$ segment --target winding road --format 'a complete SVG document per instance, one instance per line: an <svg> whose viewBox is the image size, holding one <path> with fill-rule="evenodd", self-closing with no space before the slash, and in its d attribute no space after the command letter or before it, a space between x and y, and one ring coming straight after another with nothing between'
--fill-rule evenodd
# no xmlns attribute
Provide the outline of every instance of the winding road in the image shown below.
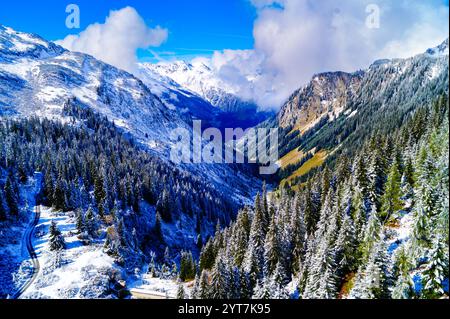
<svg viewBox="0 0 450 319"><path fill-rule="evenodd" d="M32 240L35 228L40 220L40 216L41 212L40 205L36 205L33 219L28 226L26 230L22 239L22 245L25 245L30 256L33 267L33 272L31 278L20 287L10 298L13 299L19 299L22 295L31 285L37 277L40 267L39 261L37 257L36 253L32 244Z"/></svg>

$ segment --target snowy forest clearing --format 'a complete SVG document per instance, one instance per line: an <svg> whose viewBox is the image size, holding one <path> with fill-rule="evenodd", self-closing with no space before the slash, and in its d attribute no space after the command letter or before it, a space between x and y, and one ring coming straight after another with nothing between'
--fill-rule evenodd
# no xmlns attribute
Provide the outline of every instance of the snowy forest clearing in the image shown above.
<svg viewBox="0 0 450 319"><path fill-rule="evenodd" d="M109 282L110 274L114 272L113 259L105 254L98 245L84 246L81 241L77 238L74 218L67 214L56 213L49 208L43 207L41 211L41 216L35 234L33 241L41 268L36 280L23 295L22 298L95 298L106 297L109 287ZM52 251L48 248L50 239L49 228L52 221L54 221L61 232L66 244L66 249L58 251Z"/></svg>

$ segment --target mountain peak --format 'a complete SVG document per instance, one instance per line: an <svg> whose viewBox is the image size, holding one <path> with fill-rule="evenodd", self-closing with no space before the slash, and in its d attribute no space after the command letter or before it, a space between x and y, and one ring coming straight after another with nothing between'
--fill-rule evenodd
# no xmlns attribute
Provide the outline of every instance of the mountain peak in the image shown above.
<svg viewBox="0 0 450 319"><path fill-rule="evenodd" d="M16 31L9 27L0 25L0 52L5 55L21 57L28 56L43 58L56 56L66 51L65 49L51 42L45 40L38 35Z"/></svg>
<svg viewBox="0 0 450 319"><path fill-rule="evenodd" d="M441 44L436 47L428 49L425 53L434 56L438 56L449 55L449 38L448 38L441 43Z"/></svg>

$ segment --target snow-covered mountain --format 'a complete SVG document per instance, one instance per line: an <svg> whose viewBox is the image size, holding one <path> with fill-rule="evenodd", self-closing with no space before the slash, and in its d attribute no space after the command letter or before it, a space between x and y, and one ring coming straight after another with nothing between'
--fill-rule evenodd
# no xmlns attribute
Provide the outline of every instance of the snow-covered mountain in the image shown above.
<svg viewBox="0 0 450 319"><path fill-rule="evenodd" d="M200 61L187 62L185 61L176 61L174 62L160 62L156 64L146 63L140 64L141 73L144 79L148 73L154 79L156 74L160 76L157 82L172 86L180 86L201 97L222 111L230 117L229 122L233 121L247 127L256 125L264 120L272 114L269 112L259 111L257 105L250 101L246 101L237 96L236 88L224 81L207 65ZM226 115L221 118L226 118Z"/></svg>
<svg viewBox="0 0 450 319"><path fill-rule="evenodd" d="M238 110L243 107L249 107L251 103L242 101L237 97L233 87L232 87L215 75L211 68L201 62L194 62L190 63L185 61L176 61L174 62L161 62L156 64L144 63L141 66L142 68L156 73L179 84L184 87L208 100L211 104L224 110L229 112Z"/></svg>
<svg viewBox="0 0 450 319"><path fill-rule="evenodd" d="M169 160L171 141L171 132L177 128L192 129L191 123L193 119L203 119L208 124L216 124L220 119L221 110L216 108L196 94L184 89L178 84L157 74L146 72L142 79L85 54L68 51L35 35L19 32L7 27L0 26L0 115L14 118L36 116L66 122L70 119L63 114L64 106L71 101L76 101L79 106L89 108L115 122L116 126L131 134L151 151L165 160ZM245 200L238 189L249 189L243 186L246 178L238 177L239 173L230 165L205 166L201 165L183 165L184 169L201 176L215 185L225 190L228 186L223 183L225 179L233 179L237 183L233 186L238 198Z"/></svg>
<svg viewBox="0 0 450 319"><path fill-rule="evenodd" d="M139 79L126 72L97 60L91 56L85 54L70 52L50 42L45 41L37 36L15 31L9 28L0 26L0 114L15 116L35 116L61 120L63 106L70 99L75 98L82 104L90 107L97 112L105 115L119 126L130 132L137 138L147 145L160 151L166 150L169 143L168 137L171 130L177 127L189 127L176 110L172 109L156 95Z"/></svg>
<svg viewBox="0 0 450 319"><path fill-rule="evenodd" d="M303 132L313 127L322 119L327 116L331 122L341 114L351 118L359 112L367 112L369 104L375 102L386 110L407 103L415 103L417 98L423 98L426 94L426 90L442 86L442 81L448 80L448 39L437 47L429 49L424 53L407 59L380 60L376 61L367 69L353 73L337 72L328 72L315 75L309 83L295 91L278 112L278 122L281 127L292 127Z"/></svg>
<svg viewBox="0 0 450 319"><path fill-rule="evenodd" d="M293 126L301 131L307 130L313 126L325 116L336 117L343 111L347 103L359 87L363 74L362 72L351 73L339 72L329 72L315 75L310 83L293 93L286 104L282 108L278 116L279 122L281 127Z"/></svg>

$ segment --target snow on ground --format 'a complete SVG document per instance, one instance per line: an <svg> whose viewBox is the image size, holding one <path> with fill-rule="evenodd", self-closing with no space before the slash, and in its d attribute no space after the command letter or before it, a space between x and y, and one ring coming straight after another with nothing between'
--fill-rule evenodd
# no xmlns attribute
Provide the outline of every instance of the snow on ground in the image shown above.
<svg viewBox="0 0 450 319"><path fill-rule="evenodd" d="M177 295L178 286L179 284L176 280L156 278L151 277L150 275L144 274L137 280L128 284L128 287L132 294L136 293L140 295L149 295L160 296L166 299L175 299ZM187 283L183 283L184 289L187 295L190 295L192 287L193 282L189 282ZM136 298L134 295L132 298Z"/></svg>
<svg viewBox="0 0 450 319"><path fill-rule="evenodd" d="M388 227L392 234L388 241L388 252L391 254L403 243L409 239L412 230L413 224L413 214L403 211L399 213L400 215L398 227Z"/></svg>
<svg viewBox="0 0 450 319"><path fill-rule="evenodd" d="M66 214L55 212L51 208L42 207L40 220L35 232L35 236L33 240L33 245L36 251L40 265L39 273L36 280L24 294L22 298L82 299L87 298L108 298L110 277L119 270L113 265L113 259L102 251L102 243L94 243L85 247L77 237L74 214ZM60 252L51 252L48 247L49 235L48 230L52 220L56 222L59 229L63 234L66 244L66 248Z"/></svg>

